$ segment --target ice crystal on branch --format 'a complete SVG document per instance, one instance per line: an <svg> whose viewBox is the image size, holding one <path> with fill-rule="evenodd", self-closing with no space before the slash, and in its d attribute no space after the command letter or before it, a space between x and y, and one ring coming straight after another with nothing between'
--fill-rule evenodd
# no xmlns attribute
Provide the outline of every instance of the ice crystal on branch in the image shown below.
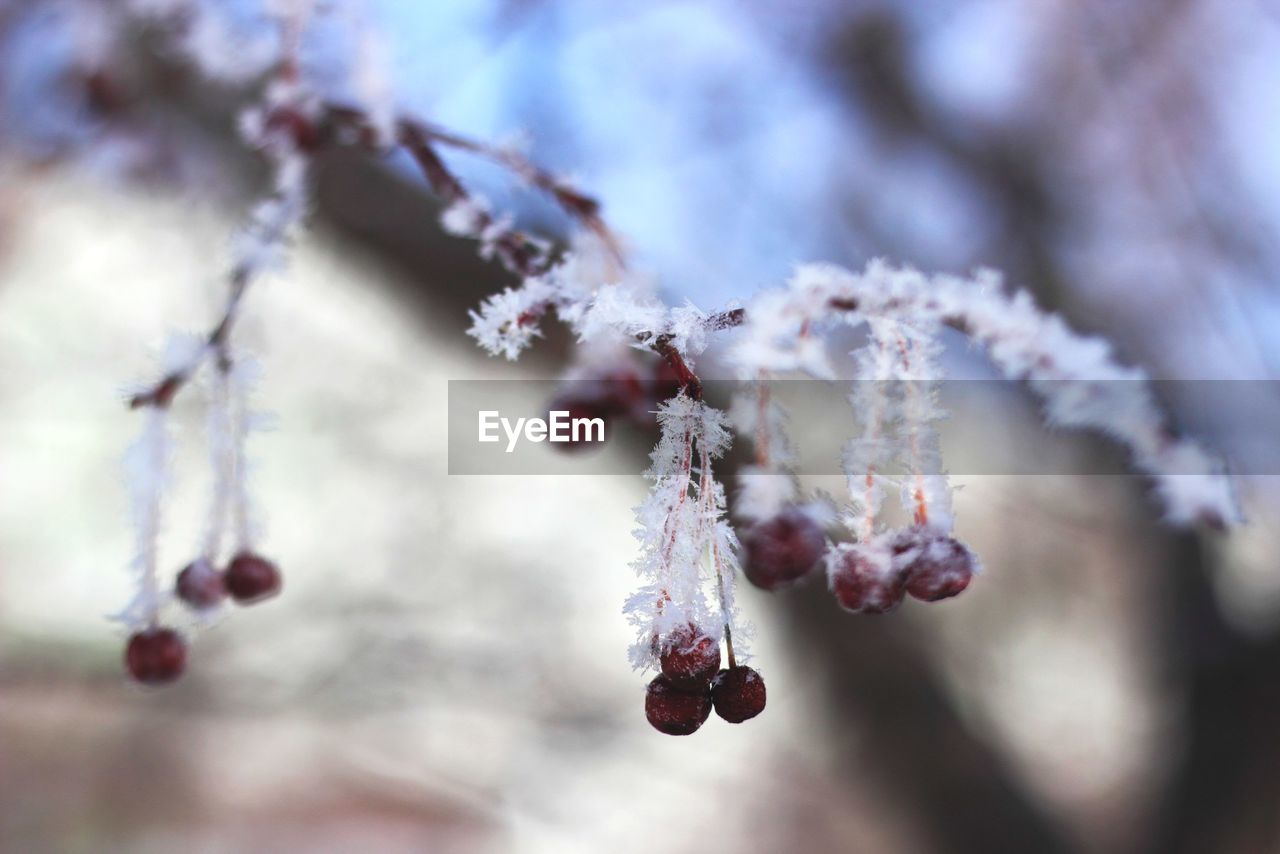
<svg viewBox="0 0 1280 854"><path fill-rule="evenodd" d="M662 437L651 456L652 463L645 476L653 482L649 497L636 511L640 555L633 565L644 584L626 603L625 610L638 635L630 656L637 670L657 666L658 640L691 623L717 640L734 619L732 579L735 566L736 539L723 518L725 503L723 489L712 476L711 463L725 451L731 439L723 413L682 394L661 405L657 414Z"/></svg>
<svg viewBox="0 0 1280 854"><path fill-rule="evenodd" d="M509 288L484 300L478 311L469 312L472 324L467 332L489 353L502 356L513 361L531 344L533 339L542 335L538 320L553 302L556 292L553 282L544 276L526 280L519 288Z"/></svg>
<svg viewBox="0 0 1280 854"><path fill-rule="evenodd" d="M803 368L818 376L827 376L826 363L813 361L810 341L816 332L837 322L858 326L878 318L905 323L953 327L984 347L993 364L1008 378L1022 380L1044 401L1046 418L1054 425L1097 429L1129 447L1136 468L1153 477L1170 521L1184 525L1200 521L1221 525L1240 520L1232 489L1220 463L1193 441L1175 436L1168 428L1143 371L1117 364L1106 341L1074 334L1059 317L1040 311L1026 293L1005 294L997 274L982 270L972 280L942 274L931 278L909 268L898 269L876 260L859 274L826 263L800 266L785 289L765 294L748 306L746 328L732 355L744 369L764 370L779 365Z"/></svg>
<svg viewBox="0 0 1280 854"><path fill-rule="evenodd" d="M867 544L876 533L876 521L880 513L886 490L899 488L899 480L892 472L898 462L898 447L891 436L897 429L897 416L889 396L890 384L896 372L897 361L889 345L890 336L878 331L886 322L873 320L870 324L868 345L853 355L857 374L849 400L861 428L845 445L842 465L848 480L849 504L843 520L847 528Z"/></svg>
<svg viewBox="0 0 1280 854"><path fill-rule="evenodd" d="M233 550L237 552L251 549L258 535L249 483L250 464L247 451L247 442L251 433L265 424L267 416L253 410L251 399L261 374L259 363L247 353L233 352L228 346L214 373L209 394L208 439L211 466L213 473L209 515L201 555L214 564L221 560L227 527L231 529Z"/></svg>
<svg viewBox="0 0 1280 854"><path fill-rule="evenodd" d="M115 618L131 629L139 629L156 624L163 601L158 578L159 542L162 520L162 502L170 477L169 467L173 451L168 424L168 412L165 408L153 407L146 412L142 433L126 451L124 462L135 534L135 553L132 564L136 580L134 595Z"/></svg>

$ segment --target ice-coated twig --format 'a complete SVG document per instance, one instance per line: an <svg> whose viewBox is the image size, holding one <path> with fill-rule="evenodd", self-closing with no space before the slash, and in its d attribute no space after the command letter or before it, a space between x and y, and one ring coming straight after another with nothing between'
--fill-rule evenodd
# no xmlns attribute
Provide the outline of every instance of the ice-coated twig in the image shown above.
<svg viewBox="0 0 1280 854"><path fill-rule="evenodd" d="M883 503L886 487L897 489L897 479L889 472L897 461L898 450L892 435L897 428L892 397L895 391L892 381L898 365L897 357L891 346L892 336L883 328L893 322L876 319L869 321L868 345L853 354L857 375L853 383L849 401L856 418L860 421L861 431L846 443L842 460L850 495L848 510L843 516L844 525L862 542L869 542L876 533L877 520Z"/></svg>
<svg viewBox="0 0 1280 854"><path fill-rule="evenodd" d="M713 455L705 443L700 449L700 465L699 494L704 535L709 544L709 558L713 573L715 592L729 667L736 667L740 659L745 661L749 658L745 644L750 631L743 622L736 604L736 581L740 568L737 556L738 544L737 537L727 519L724 489L714 478Z"/></svg>
<svg viewBox="0 0 1280 854"><path fill-rule="evenodd" d="M785 409L772 398L767 380L761 377L735 394L729 413L730 421L740 436L750 437L754 454L753 464L742 467L737 474L738 487L734 508L735 515L748 522L772 518L797 501L799 490L794 470L795 452L787 434Z"/></svg>
<svg viewBox="0 0 1280 854"><path fill-rule="evenodd" d="M137 581L132 598L114 618L133 629L157 625L162 601L158 579L159 537L162 521L162 502L169 479L169 465L172 449L168 426L168 412L162 408L150 408L146 414L141 434L128 449L125 456L125 472L128 483L135 537L135 552L132 565Z"/></svg>
<svg viewBox="0 0 1280 854"><path fill-rule="evenodd" d="M705 592L708 588L707 557L713 541L721 547L721 568L730 557L733 545L722 528L723 493L710 477L710 490L694 474L694 457L714 459L724 452L730 440L724 414L683 393L660 405L657 413L662 436L651 456L652 463L645 476L654 483L647 499L636 510L637 526L635 534L640 543L640 554L632 565L644 583L627 601L623 609L638 634L631 651L632 665L639 669L656 666L657 639L692 622L707 631L726 622L720 607L725 587L717 584L716 607L713 611Z"/></svg>
<svg viewBox="0 0 1280 854"><path fill-rule="evenodd" d="M951 326L984 347L993 364L1009 379L1024 380L1043 401L1047 419L1054 425L1098 430L1129 447L1135 468L1152 477L1169 521L1178 524L1205 523L1219 527L1241 519L1230 480L1220 462L1191 439L1179 437L1170 429L1152 394L1146 372L1118 364L1105 340L1074 334L1059 317L1040 311L1027 293L1006 294L996 273L981 270L971 279L947 275L928 277L916 271L874 261L860 274L827 263L800 266L785 289L764 294L748 306L744 331L731 356L741 369L762 369L779 364L820 376L830 376L829 365L814 356L807 331L836 322L860 325L873 318Z"/></svg>

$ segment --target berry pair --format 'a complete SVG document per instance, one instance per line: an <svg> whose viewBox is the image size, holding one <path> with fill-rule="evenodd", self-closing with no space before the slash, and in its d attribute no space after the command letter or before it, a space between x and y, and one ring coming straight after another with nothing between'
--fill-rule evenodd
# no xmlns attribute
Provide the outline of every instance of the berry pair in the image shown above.
<svg viewBox="0 0 1280 854"><path fill-rule="evenodd" d="M645 701L646 717L652 726L664 734L682 736L696 732L708 718L713 708L721 718L731 723L740 723L761 713L765 705L765 689L763 679L752 669L741 665L720 670L721 655L718 643L694 625L690 624L668 636L661 644L660 657L661 673L648 684Z"/></svg>
<svg viewBox="0 0 1280 854"><path fill-rule="evenodd" d="M976 560L968 548L954 538L916 526L899 532L890 542L887 549L873 549L855 545L841 548L831 556L830 587L840 606L854 613L882 614L894 610L907 594L921 601L934 602L958 595L967 588L977 568Z"/></svg>
<svg viewBox="0 0 1280 854"><path fill-rule="evenodd" d="M225 571L218 572L206 558L199 558L181 571L177 577L175 588L177 597L194 610L206 610L219 604L228 595L239 604L247 605L272 597L280 591L282 582L279 570L273 563L251 552L241 552L234 557Z"/></svg>

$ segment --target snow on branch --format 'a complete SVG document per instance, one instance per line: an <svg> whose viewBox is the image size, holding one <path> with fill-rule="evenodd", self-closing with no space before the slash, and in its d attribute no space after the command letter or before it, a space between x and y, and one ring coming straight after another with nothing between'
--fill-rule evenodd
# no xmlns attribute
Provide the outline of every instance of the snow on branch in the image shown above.
<svg viewBox="0 0 1280 854"><path fill-rule="evenodd" d="M799 266L786 289L765 294L749 306L743 335L733 348L732 358L744 369L760 369L781 364L820 376L830 375L824 360L813 357L813 332L836 322L858 326L873 319L952 326L983 347L994 365L1009 379L1024 380L1043 401L1047 420L1057 426L1096 429L1129 447L1135 468L1153 477L1169 521L1178 524L1206 523L1218 527L1240 521L1232 485L1221 463L1191 439L1179 437L1171 430L1157 404L1144 371L1117 363L1107 341L1074 333L1062 319L1039 309L1027 293L1006 294L996 273L982 270L971 279L947 275L928 277L916 271L874 261L860 274L827 263Z"/></svg>
<svg viewBox="0 0 1280 854"><path fill-rule="evenodd" d="M637 670L657 666L658 640L692 623L713 638L719 637L719 629L732 622L732 587L726 576L731 568L736 542L723 520L725 502L723 489L713 478L709 464L726 450L731 438L724 414L682 393L661 405L657 413L661 434L645 476L653 483L648 499L635 510L640 553L633 566L644 583L627 601L624 610L638 634L630 655ZM701 469L694 467L695 459L701 460ZM708 588L716 594L708 600Z"/></svg>

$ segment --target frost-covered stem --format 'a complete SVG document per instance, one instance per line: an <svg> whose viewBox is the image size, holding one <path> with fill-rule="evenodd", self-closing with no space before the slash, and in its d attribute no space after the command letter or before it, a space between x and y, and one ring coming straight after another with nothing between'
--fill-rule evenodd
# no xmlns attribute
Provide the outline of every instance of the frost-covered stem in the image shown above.
<svg viewBox="0 0 1280 854"><path fill-rule="evenodd" d="M833 375L817 349L805 347L798 331L831 319L845 319L855 326L878 318L920 328L931 337L935 326L948 325L984 347L990 360L1009 379L1024 380L1044 402L1047 420L1053 425L1097 429L1128 446L1136 469L1152 476L1170 521L1181 525L1202 522L1218 528L1241 519L1231 481L1220 462L1194 441L1177 436L1170 428L1149 387L1147 373L1117 363L1107 342L1075 333L1057 316L1039 310L1027 293L1005 294L997 274L980 270L971 280L946 275L926 276L912 269L897 269L875 260L860 274L824 263L799 266L785 290L766 292L755 299L749 316L750 332L736 345L738 367L755 370L761 367L799 369L821 376ZM925 495L933 503L930 475L925 474Z"/></svg>
<svg viewBox="0 0 1280 854"><path fill-rule="evenodd" d="M249 427L248 422L250 415L249 411L248 390L243 379L233 379L231 401L231 443L232 503L234 528L236 537L236 548L238 552L252 550L253 532L250 514L251 501L248 489L246 444Z"/></svg>
<svg viewBox="0 0 1280 854"><path fill-rule="evenodd" d="M204 346L197 350L187 362L172 369L147 389L131 396L128 401L129 409L137 409L146 407L167 408L177 394L194 375L210 356L216 353L226 341L235 323L249 280L249 273L242 267L238 267L230 276L228 297L218 321L206 336Z"/></svg>
<svg viewBox="0 0 1280 854"><path fill-rule="evenodd" d="M212 563L219 557L233 487L236 477L236 459L233 445L235 432L234 417L231 408L230 373L232 367L229 357L224 351L217 359L209 418L209 437L211 461L214 482L208 529L202 555Z"/></svg>
<svg viewBox="0 0 1280 854"><path fill-rule="evenodd" d="M688 497L688 485L691 475L693 438L691 430L685 429L683 443L683 452L680 472L685 488L680 491L675 507L669 513L664 529L663 563L668 565L679 534L677 523L680 510Z"/></svg>
<svg viewBox="0 0 1280 854"><path fill-rule="evenodd" d="M918 421L912 420L903 425L908 432L908 466L913 475L914 488L912 493L914 523L924 526L930 521L925 488L925 474L921 451L921 431L927 428ZM905 381L903 385L904 411L910 412L917 408L920 392L914 374L909 343L903 335L899 334L894 337Z"/></svg>
<svg viewBox="0 0 1280 854"><path fill-rule="evenodd" d="M628 599L624 611L638 632L630 655L637 670L657 666L660 654L656 641L691 624L705 628L717 624L717 609L708 596L711 573L708 560L712 538L720 538L720 561L726 573L733 571L733 532L721 519L724 504L722 492L712 479L693 479L694 445L712 459L724 452L730 440L724 414L682 394L659 405L657 414L662 433L645 476L654 483L648 497L636 510L641 551L633 565L645 584ZM733 614L731 578L723 578L719 594L724 613Z"/></svg>
<svg viewBox="0 0 1280 854"><path fill-rule="evenodd" d="M168 467L170 451L167 408L157 406L147 409L141 434L128 448L124 461L135 535L135 552L132 564L137 582L132 599L115 617L132 629L157 625L160 606L160 589L158 581L158 548L162 516L162 502L168 479Z"/></svg>
<svg viewBox="0 0 1280 854"><path fill-rule="evenodd" d="M725 579L718 538L712 538L712 553L716 576L718 597L722 612L724 637L728 662L730 669L736 667L736 660L732 636L731 616L725 592Z"/></svg>
<svg viewBox="0 0 1280 854"><path fill-rule="evenodd" d="M306 134L299 132L297 122L307 122L303 114L307 93L298 81L299 69L296 53L307 6L303 4L298 15L283 22L286 51L259 107L247 113L242 132L247 141L263 149L273 172L273 192L255 206L250 225L240 242L228 281L228 293L220 317L205 337L205 346L196 351L188 361L172 369L149 388L129 398L129 408L166 407L209 358L225 359L231 334L237 321L249 285L257 276L275 263L274 256L286 242L290 232L302 216L308 195L307 172L310 156L304 143Z"/></svg>
<svg viewBox="0 0 1280 854"><path fill-rule="evenodd" d="M899 384L894 381L900 374L898 359L892 347L897 327L892 321L873 319L868 322L867 345L853 353L857 375L853 382L849 402L861 427L861 433L846 445L843 465L850 493L851 507L844 519L846 525L859 541L868 543L876 536L876 520L884 497L883 484L893 482L886 472L897 460L888 434L898 418L896 395Z"/></svg>
<svg viewBox="0 0 1280 854"><path fill-rule="evenodd" d="M402 118L399 122L402 134L408 133L418 140L427 140L483 157L506 168L526 183L548 194L567 214L600 239L618 265L625 267L625 257L618 239L602 218L598 200L585 194L511 150L492 146L437 127L425 122Z"/></svg>
<svg viewBox="0 0 1280 854"><path fill-rule="evenodd" d="M245 375L245 367L234 361L229 343L225 342L218 347L214 382L214 398L210 414L210 436L211 454L214 471L214 491L205 556L213 562L219 553L226 524L230 517L236 551L249 550L252 544L251 500L248 492L246 443L250 429L249 388L251 382Z"/></svg>
<svg viewBox="0 0 1280 854"><path fill-rule="evenodd" d="M680 477L685 486L680 492L675 506L668 515L664 523L663 537L662 564L664 573L669 573L672 555L679 532L676 526L676 521L679 517L679 510L687 499L688 491L688 483L691 473L692 449L692 432L686 429L683 441L683 452ZM655 605L656 612L661 614L665 603L671 601L670 593L666 587L662 587ZM653 636L654 645L658 643L659 638L657 632Z"/></svg>
<svg viewBox="0 0 1280 854"><path fill-rule="evenodd" d="M653 352L665 359L675 372L682 391L696 401L702 398L703 390L701 381L689 365L680 351L673 343L673 337L669 334L657 334L653 329L635 334L636 340L647 345ZM720 331L742 325L745 315L745 309L737 308L709 316L706 320L705 327L708 332Z"/></svg>
<svg viewBox="0 0 1280 854"><path fill-rule="evenodd" d="M155 480L149 496L140 535L141 585L141 597L147 608L146 621L148 626L155 627L158 622L159 600L158 565L158 545L161 522L161 512L164 475L167 463L167 412L160 408L150 413L144 440L148 457L146 462Z"/></svg>
<svg viewBox="0 0 1280 854"><path fill-rule="evenodd" d="M418 162L433 190L448 204L467 201L471 196L462 183L445 165L434 148L438 145L466 152L489 160L505 168L527 184L545 193L569 216L600 239L618 264L625 266L625 257L618 239L601 216L600 202L513 151L487 144L413 117L401 115L395 121L397 141L406 147ZM372 120L365 110L349 105L328 101L323 108L324 124L355 131L355 140L367 146L374 142ZM490 219L480 227L490 225Z"/></svg>
<svg viewBox="0 0 1280 854"><path fill-rule="evenodd" d="M863 483L864 505L861 520L860 539L865 542L870 542L875 533L875 519L878 506L877 496L876 465L870 460L867 465ZM887 389L882 386L883 378L878 377L873 380L876 384L873 404L864 424L863 441L867 445L881 440L883 436ZM884 343L879 337L872 334L869 346L882 351ZM856 476L857 472L850 472L851 477Z"/></svg>
<svg viewBox="0 0 1280 854"><path fill-rule="evenodd" d="M721 611L726 652L730 668L736 667L736 659L732 639L731 614L726 591L726 583L718 536L715 530L719 515L719 508L716 504L714 481L711 458L704 444L700 449L700 461L701 473L699 493L703 506L703 524L708 526L712 560L716 579L717 598Z"/></svg>

